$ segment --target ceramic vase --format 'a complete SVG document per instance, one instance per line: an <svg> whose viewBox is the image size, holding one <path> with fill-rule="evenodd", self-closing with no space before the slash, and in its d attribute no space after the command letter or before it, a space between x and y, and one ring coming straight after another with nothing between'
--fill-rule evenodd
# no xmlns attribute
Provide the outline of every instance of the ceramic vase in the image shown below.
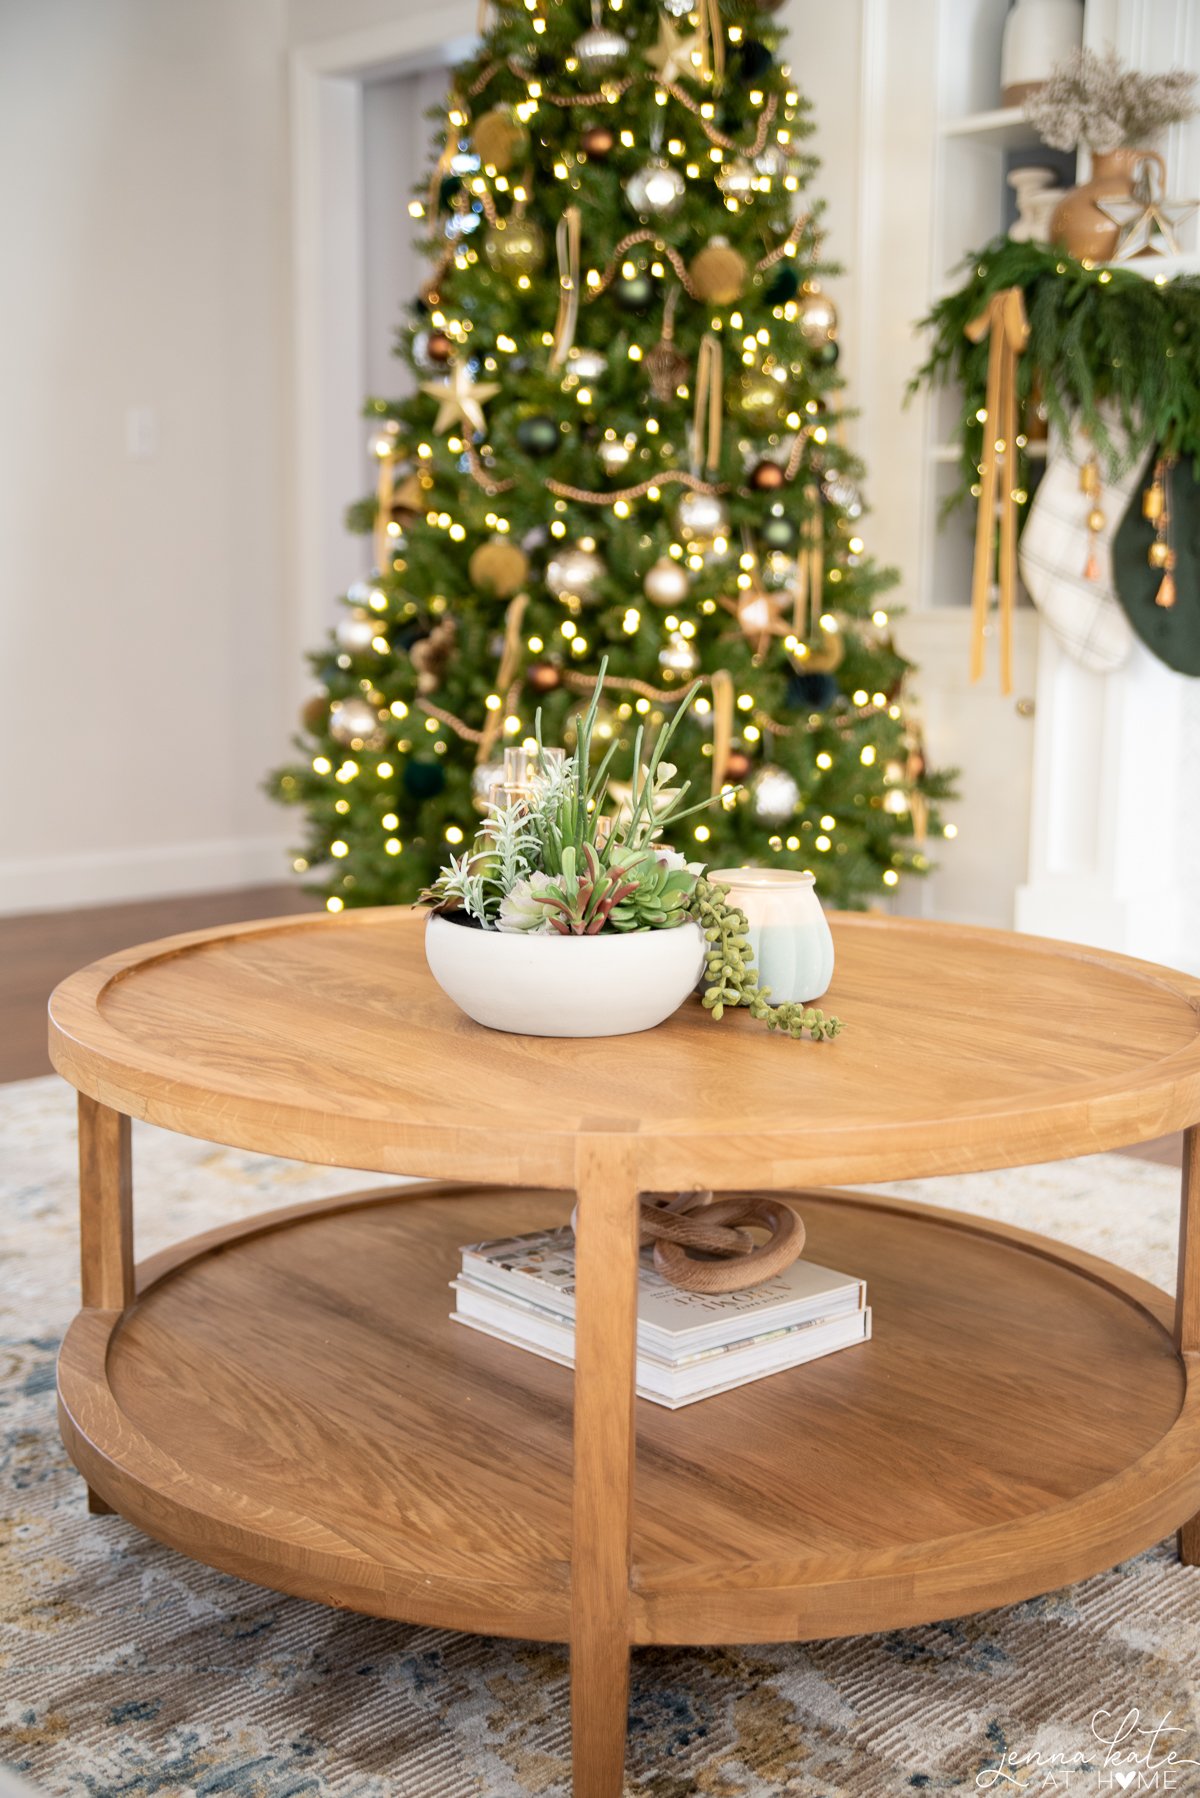
<svg viewBox="0 0 1200 1798"><path fill-rule="evenodd" d="M1152 150L1123 147L1112 151L1093 153L1091 178L1069 191L1056 207L1051 220L1052 240L1077 258L1098 262L1108 261L1115 252L1120 228L1098 209L1097 201L1130 198L1139 168L1147 161L1157 166L1160 182L1165 184L1165 165L1161 156Z"/></svg>
<svg viewBox="0 0 1200 1798"><path fill-rule="evenodd" d="M749 867L717 870L707 878L730 889L729 900L747 915L750 942L760 983L770 989L771 1003L810 1002L824 994L834 974L834 947L830 930L816 893L813 874L791 870Z"/></svg>
<svg viewBox="0 0 1200 1798"><path fill-rule="evenodd" d="M1018 106L1045 83L1055 67L1083 43L1084 0L1017 0L1005 20L1001 52L1001 102L1004 107Z"/></svg>

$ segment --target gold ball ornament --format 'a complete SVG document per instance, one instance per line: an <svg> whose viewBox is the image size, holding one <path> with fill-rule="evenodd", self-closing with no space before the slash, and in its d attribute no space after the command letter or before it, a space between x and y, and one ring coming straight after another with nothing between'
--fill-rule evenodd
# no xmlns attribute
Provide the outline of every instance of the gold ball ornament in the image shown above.
<svg viewBox="0 0 1200 1798"><path fill-rule="evenodd" d="M741 412L749 418L761 420L778 414L782 389L772 376L760 370L748 370L743 374L739 383L739 403Z"/></svg>
<svg viewBox="0 0 1200 1798"><path fill-rule="evenodd" d="M795 666L798 673L830 673L839 668L845 657L845 643L840 630L819 631L815 644L811 647L807 656L796 659Z"/></svg>
<svg viewBox="0 0 1200 1798"><path fill-rule="evenodd" d="M1147 553L1149 566L1155 569L1166 570L1173 568L1175 561L1174 554L1169 544L1165 540L1159 539L1152 542Z"/></svg>
<svg viewBox="0 0 1200 1798"><path fill-rule="evenodd" d="M300 715L303 728L312 734L316 734L323 730L327 722L329 711L328 695L323 692L310 696L304 703Z"/></svg>
<svg viewBox="0 0 1200 1798"><path fill-rule="evenodd" d="M1095 507L1090 510L1087 520L1087 527L1090 532L1097 534L1104 530L1106 523L1105 513L1099 507Z"/></svg>
<svg viewBox="0 0 1200 1798"><path fill-rule="evenodd" d="M485 259L493 272L514 283L523 276L531 275L542 267L545 257L545 239L542 231L535 221L513 217L502 226L498 223L489 233L484 244Z"/></svg>
<svg viewBox="0 0 1200 1798"><path fill-rule="evenodd" d="M748 275L747 265L743 256L724 239L719 237L714 239L694 257L689 267L689 276L700 298L711 304L722 306L735 303L745 292Z"/></svg>
<svg viewBox="0 0 1200 1798"><path fill-rule="evenodd" d="M643 588L646 597L651 603L664 607L679 606L686 600L690 587L690 581L687 571L681 563L665 555L657 560L645 574Z"/></svg>
<svg viewBox="0 0 1200 1798"><path fill-rule="evenodd" d="M801 292L797 299L797 321L801 337L808 346L814 348L824 345L835 338L838 326L838 314L832 299L816 286Z"/></svg>
<svg viewBox="0 0 1200 1798"><path fill-rule="evenodd" d="M493 168L500 173L506 173L527 154L529 142L528 133L507 108L497 107L482 115L472 127L471 142L482 164Z"/></svg>
<svg viewBox="0 0 1200 1798"><path fill-rule="evenodd" d="M509 598L518 592L525 583L529 572L529 561L522 549L505 537L496 536L474 549L468 564L468 573L475 588L499 598Z"/></svg>

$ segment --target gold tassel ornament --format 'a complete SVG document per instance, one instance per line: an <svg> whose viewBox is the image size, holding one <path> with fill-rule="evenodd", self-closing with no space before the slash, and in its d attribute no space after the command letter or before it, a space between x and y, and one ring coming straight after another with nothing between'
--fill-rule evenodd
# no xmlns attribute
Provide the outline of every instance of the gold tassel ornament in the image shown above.
<svg viewBox="0 0 1200 1798"><path fill-rule="evenodd" d="M713 332L707 332L701 339L697 360L692 443L692 473L698 477L703 472L711 474L718 470L721 453L723 388L723 354L720 341Z"/></svg>
<svg viewBox="0 0 1200 1798"><path fill-rule="evenodd" d="M983 312L966 327L966 333L974 344L989 340L986 411L972 583L972 636L970 678L977 682L984 673L986 628L994 562L993 537L999 512L998 596L1000 628L1000 688L1006 695L1012 691L1012 623L1016 594L1017 556L1016 439L1018 424L1016 380L1017 362L1029 339L1029 327L1022 290L1015 285L994 295Z"/></svg>

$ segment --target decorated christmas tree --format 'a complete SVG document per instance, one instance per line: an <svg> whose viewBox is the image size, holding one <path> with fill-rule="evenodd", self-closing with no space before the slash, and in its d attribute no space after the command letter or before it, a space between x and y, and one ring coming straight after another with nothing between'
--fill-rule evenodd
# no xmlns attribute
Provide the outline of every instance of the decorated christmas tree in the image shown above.
<svg viewBox="0 0 1200 1798"><path fill-rule="evenodd" d="M902 695L907 666L891 641L885 594L896 578L867 555L859 467L844 443L836 308L822 288L820 209L802 200L816 164L803 150L808 110L781 58L772 0L663 0L503 0L472 59L455 71L432 179L409 211L426 226L432 273L399 332L398 352L416 375L409 397L368 401L379 483L350 519L374 535L375 573L351 588L331 642L312 659L319 688L304 710L303 760L274 777L275 791L307 812L307 839L295 865L318 882L329 908L412 900L435 876L450 846L470 841L493 792L518 782L539 707L544 742L566 745L603 655L609 667L598 737L618 743L612 791L619 801L637 724L649 742L695 679L704 684L671 749L679 784L716 801L689 819L681 848L713 866L757 861L813 869L825 901L859 906L885 897L906 870L922 871L944 781L930 774Z"/></svg>

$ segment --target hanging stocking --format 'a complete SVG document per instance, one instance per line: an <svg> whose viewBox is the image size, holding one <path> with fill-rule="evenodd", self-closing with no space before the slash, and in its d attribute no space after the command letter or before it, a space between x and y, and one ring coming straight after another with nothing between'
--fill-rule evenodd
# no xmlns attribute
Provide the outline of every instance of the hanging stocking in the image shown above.
<svg viewBox="0 0 1200 1798"><path fill-rule="evenodd" d="M1147 461L1146 453L1139 455L1116 482L1106 480L1101 457L1089 438L1077 430L1067 442L1052 432L1046 471L1038 487L1020 543L1020 569L1025 584L1037 608L1067 654L1091 672L1109 672L1126 662L1132 642L1130 627L1117 599L1112 570L1112 542ZM1105 420L1114 447L1121 453L1128 438L1115 416Z"/></svg>

